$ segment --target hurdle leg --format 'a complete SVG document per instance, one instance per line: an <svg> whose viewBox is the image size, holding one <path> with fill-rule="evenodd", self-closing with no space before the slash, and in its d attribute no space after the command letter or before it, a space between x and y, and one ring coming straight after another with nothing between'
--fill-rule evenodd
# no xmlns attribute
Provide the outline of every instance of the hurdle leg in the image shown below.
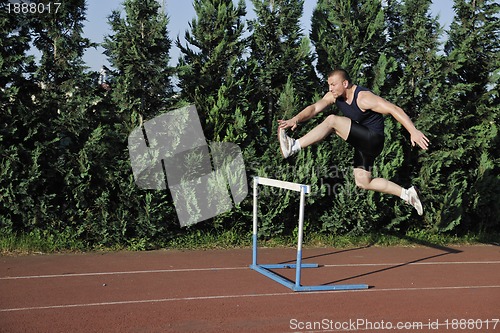
<svg viewBox="0 0 500 333"><path fill-rule="evenodd" d="M258 209L257 205L258 195L258 178L254 178L253 181L253 267L257 266L257 233L258 223L257 219Z"/></svg>
<svg viewBox="0 0 500 333"><path fill-rule="evenodd" d="M302 262L302 253L303 233L304 213L305 199L305 195L306 189L303 185L300 190L300 200L299 215L298 236L297 251L296 268L296 272L295 287L298 288L300 287L301 274Z"/></svg>

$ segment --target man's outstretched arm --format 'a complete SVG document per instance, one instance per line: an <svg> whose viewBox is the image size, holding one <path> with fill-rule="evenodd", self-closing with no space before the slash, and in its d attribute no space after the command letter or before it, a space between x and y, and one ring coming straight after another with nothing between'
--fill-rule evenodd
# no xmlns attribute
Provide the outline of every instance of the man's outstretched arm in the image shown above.
<svg viewBox="0 0 500 333"><path fill-rule="evenodd" d="M390 114L400 123L404 126L406 130L410 133L412 146L417 145L426 151L429 147L430 141L423 133L416 128L414 124L404 110L394 104L389 102L381 97L367 91L359 93L357 104L363 110L371 110L383 114Z"/></svg>
<svg viewBox="0 0 500 333"><path fill-rule="evenodd" d="M325 109L330 105L335 104L335 99L329 91L323 98L315 103L310 105L305 108L295 116L288 120L278 120L279 128L287 129L291 127L292 131L297 128L298 123L304 122L312 118Z"/></svg>

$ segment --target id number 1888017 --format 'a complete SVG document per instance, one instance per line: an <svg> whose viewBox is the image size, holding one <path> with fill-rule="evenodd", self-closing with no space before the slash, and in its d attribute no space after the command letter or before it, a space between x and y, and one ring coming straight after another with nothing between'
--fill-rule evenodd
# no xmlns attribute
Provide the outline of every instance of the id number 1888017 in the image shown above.
<svg viewBox="0 0 500 333"><path fill-rule="evenodd" d="M57 14L62 3L60 2L56 2L40 3L19 1L14 3L9 2L4 5L5 10L10 14L45 14L43 13L50 14Z"/></svg>

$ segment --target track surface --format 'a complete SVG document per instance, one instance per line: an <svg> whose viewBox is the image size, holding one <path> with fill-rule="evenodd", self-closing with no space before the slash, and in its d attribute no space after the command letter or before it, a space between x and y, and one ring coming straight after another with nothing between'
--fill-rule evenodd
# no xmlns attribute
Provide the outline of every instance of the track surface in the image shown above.
<svg viewBox="0 0 500 333"><path fill-rule="evenodd" d="M157 251L153 252L24 256L16 257L0 257L0 332L253 332L500 332L500 247L495 246L445 247L394 248L371 247L342 250L327 248L303 250L303 262L318 263L324 267L302 270L302 285L366 283L371 289L358 291L295 292L248 268L252 260L252 249L201 251ZM293 262L296 256L295 249L259 249L259 264ZM289 269L278 272L293 280L296 271Z"/></svg>

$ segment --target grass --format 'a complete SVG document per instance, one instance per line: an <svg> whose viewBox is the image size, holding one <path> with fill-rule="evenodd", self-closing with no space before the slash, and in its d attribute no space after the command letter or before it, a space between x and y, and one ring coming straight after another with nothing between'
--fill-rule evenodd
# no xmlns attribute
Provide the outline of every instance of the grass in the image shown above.
<svg viewBox="0 0 500 333"><path fill-rule="evenodd" d="M83 241L78 239L67 231L59 233L52 233L45 231L36 230L29 233L21 234L13 233L4 229L0 231L0 255L13 254L53 253L70 251L68 252L79 252L84 251L89 248L88 244Z"/></svg>
<svg viewBox="0 0 500 333"><path fill-rule="evenodd" d="M164 248L170 249L193 250L247 248L252 247L252 234L246 231L236 230L212 231L202 231L198 230L183 234L164 242L157 242L144 238L135 238L114 246L91 245L65 231L60 233L52 233L37 231L26 234L14 234L3 230L0 234L0 255L21 255L39 253L79 252L98 251L116 251L120 250L135 251L140 251ZM376 233L361 235L336 235L320 233L305 234L303 247L322 247L345 248L368 246L435 246L493 244L500 245L500 234L469 234L461 236L438 234L425 231L411 231L403 235ZM259 240L259 247L296 247L297 238L292 235Z"/></svg>
<svg viewBox="0 0 500 333"><path fill-rule="evenodd" d="M429 231L410 231L403 235L380 233L373 233L361 235L336 235L320 233L312 233L304 236L303 247L324 247L345 248L365 246L426 246L431 245L438 246L461 245L493 244L500 245L500 234L469 234L462 236L439 234L433 233ZM220 249L250 247L252 246L252 237L251 233L244 234L230 230L221 232L199 232L184 235L166 244L165 248L188 249ZM259 239L259 246L266 247L296 247L297 243L296 236L291 235L289 236L283 236L267 239Z"/></svg>

